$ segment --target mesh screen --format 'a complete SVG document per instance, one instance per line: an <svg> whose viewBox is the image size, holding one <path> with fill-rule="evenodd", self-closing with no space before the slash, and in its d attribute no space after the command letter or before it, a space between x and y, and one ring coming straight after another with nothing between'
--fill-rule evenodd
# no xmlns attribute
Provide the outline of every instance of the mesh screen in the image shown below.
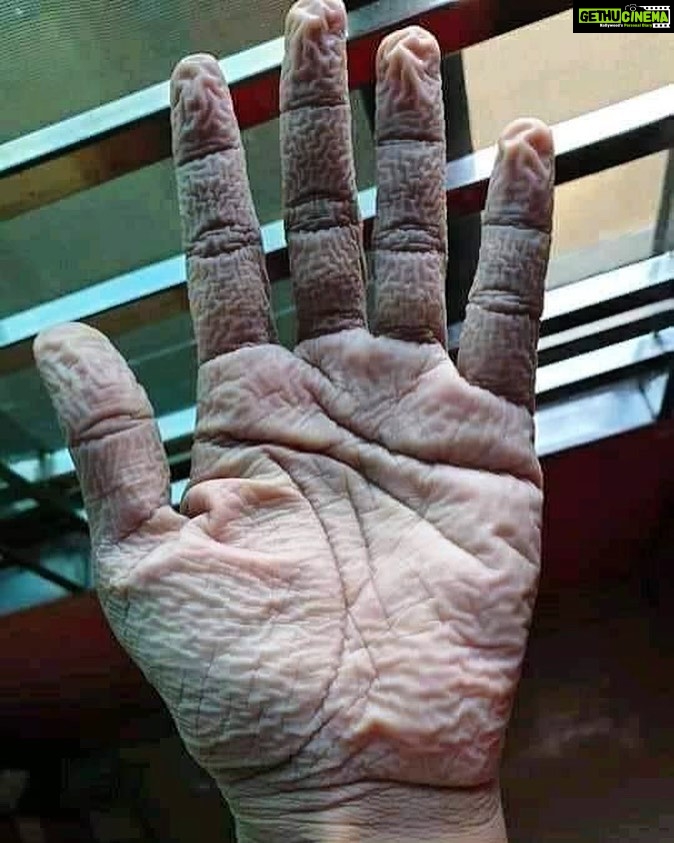
<svg viewBox="0 0 674 843"><path fill-rule="evenodd" d="M282 34L284 17L293 0L115 0L0 0L0 30L3 48L0 52L0 72L5 92L11 92L11 98L0 112L0 143L165 79L175 63L190 52L211 52L220 58Z"/></svg>

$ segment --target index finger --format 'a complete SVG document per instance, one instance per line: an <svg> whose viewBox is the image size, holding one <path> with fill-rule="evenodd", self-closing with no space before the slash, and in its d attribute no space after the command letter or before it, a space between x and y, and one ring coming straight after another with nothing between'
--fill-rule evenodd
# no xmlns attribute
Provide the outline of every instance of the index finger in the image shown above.
<svg viewBox="0 0 674 843"><path fill-rule="evenodd" d="M171 111L173 150L188 276L188 291L200 363L244 345L273 342L275 337L270 305L270 291L259 225L250 192L240 134L229 90L216 59L207 55L195 55L182 60L174 70L171 81Z"/></svg>

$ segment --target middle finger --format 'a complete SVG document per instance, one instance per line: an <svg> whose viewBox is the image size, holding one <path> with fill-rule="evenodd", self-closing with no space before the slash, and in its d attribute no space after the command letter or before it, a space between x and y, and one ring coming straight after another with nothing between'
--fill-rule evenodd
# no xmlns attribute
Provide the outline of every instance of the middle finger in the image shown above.
<svg viewBox="0 0 674 843"><path fill-rule="evenodd" d="M411 342L438 342L446 346L445 278L447 258L447 229L444 178L446 155L445 132L439 48L434 36L419 27L410 27L390 35L382 42L377 55L376 139L377 145L377 212L372 240L376 298L376 332Z"/></svg>
<svg viewBox="0 0 674 843"><path fill-rule="evenodd" d="M358 206L351 138L351 118L346 65L346 13L342 0L300 0L291 8L286 21L286 50L282 70L280 96L281 113L280 124L284 219L298 324L298 341L312 337L365 325L365 287L361 224Z"/></svg>

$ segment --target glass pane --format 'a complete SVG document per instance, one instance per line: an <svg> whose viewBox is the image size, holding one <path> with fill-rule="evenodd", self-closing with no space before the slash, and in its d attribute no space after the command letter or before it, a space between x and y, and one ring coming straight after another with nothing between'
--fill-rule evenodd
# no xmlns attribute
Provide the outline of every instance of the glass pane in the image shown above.
<svg viewBox="0 0 674 843"><path fill-rule="evenodd" d="M589 246L599 240L611 240L636 231L651 230L658 211L662 181L668 153L660 153L562 186L556 192L556 236L554 250L556 254Z"/></svg>
<svg viewBox="0 0 674 843"><path fill-rule="evenodd" d="M115 338L115 343L147 391L156 413L160 417L193 405L195 400L197 363L195 346L189 314L185 313L172 318L146 325ZM51 404L34 368L29 368L0 378L0 421L3 426L3 435L0 442L0 459L14 459L63 448L63 437L56 423ZM272 300L280 341L290 347L294 339L294 314L291 300L290 281L282 280L272 286Z"/></svg>
<svg viewBox="0 0 674 843"><path fill-rule="evenodd" d="M667 164L667 153L663 152L557 187L555 198L554 231L550 271L548 275L548 286L556 286L606 271L622 265L645 259L652 255L664 175Z"/></svg>
<svg viewBox="0 0 674 843"><path fill-rule="evenodd" d="M197 3L187 0L3 0L0 4L0 28L3 34L3 49L0 55L0 73L5 91L11 91L13 100L21 104L20 108L4 108L0 114L0 143L168 78L173 65L184 55L195 52L210 52L221 57L276 37L282 32L284 16L290 4L287 0L204 0Z"/></svg>
<svg viewBox="0 0 674 843"><path fill-rule="evenodd" d="M572 12L570 11L472 47L463 52L473 138L476 149L491 145L508 122L519 116L535 116L553 124L669 84L674 78L672 39L666 36L650 37L642 34L602 33L575 34L572 30Z"/></svg>
<svg viewBox="0 0 674 843"><path fill-rule="evenodd" d="M474 146L479 149L493 144L504 127L517 116L532 115L554 124L670 84L673 78L671 38L647 37L641 34L575 34L572 30L572 12L569 11L463 51ZM557 188L552 262L548 280L551 287L650 256L652 250L667 155L663 152Z"/></svg>
<svg viewBox="0 0 674 843"><path fill-rule="evenodd" d="M13 281L5 287L0 305L0 318L76 290L180 253L181 242L177 203L172 164L168 160L2 223L0 234L0 275ZM280 194L279 121L275 120L244 132L243 140L247 155L249 179L258 215L262 224L278 219L281 213ZM369 187L374 182L374 147L365 109L357 92L352 97L354 147L359 188Z"/></svg>

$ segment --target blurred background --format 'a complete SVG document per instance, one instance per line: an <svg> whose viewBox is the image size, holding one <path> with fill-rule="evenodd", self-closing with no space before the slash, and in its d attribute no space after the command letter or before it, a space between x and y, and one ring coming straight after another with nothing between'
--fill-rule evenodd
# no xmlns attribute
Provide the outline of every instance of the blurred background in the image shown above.
<svg viewBox="0 0 674 843"><path fill-rule="evenodd" d="M188 475L196 372L170 152L167 79L175 62L190 52L210 52L222 59L242 127L251 184L268 254L275 314L283 343L293 345L294 321L281 219L277 92L286 0L0 0L0 71L6 96L0 124L0 840L29 842L234 841L232 820L213 784L184 753L162 704L115 643L92 594L86 523L69 455L31 361L30 346L37 331L67 319L82 319L107 330L129 361L154 404L171 463L173 500L178 503ZM375 45L390 30L416 21L433 31L441 44L448 134L447 184L450 222L449 323L454 352L479 248L479 217L499 131L515 116L538 116L553 126L558 154L554 241L539 354L537 444L546 476L544 574L532 637L507 749L503 781L512 841L603 840L661 841L674 835L674 436L671 370L674 347L674 33L573 34L571 2L499 0L381 0L348 3L354 153L367 238L374 208L373 77Z"/></svg>

